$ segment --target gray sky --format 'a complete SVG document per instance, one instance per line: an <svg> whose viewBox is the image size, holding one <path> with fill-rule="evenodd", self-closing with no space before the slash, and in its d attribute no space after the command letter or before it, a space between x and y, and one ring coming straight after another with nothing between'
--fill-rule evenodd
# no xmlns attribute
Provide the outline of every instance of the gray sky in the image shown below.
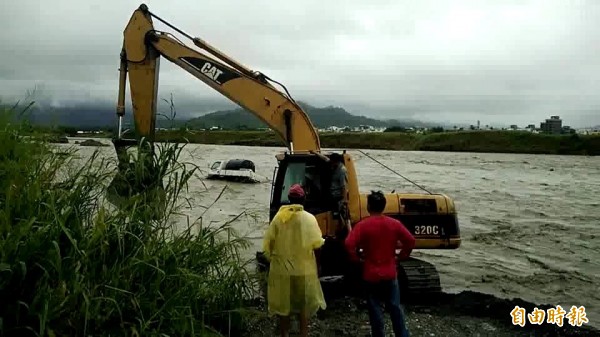
<svg viewBox="0 0 600 337"><path fill-rule="evenodd" d="M370 0L318 1L310 0L294 1L164 0L146 2L153 12L191 35L201 37L240 62L286 85L295 99L318 105L337 105L355 113L382 118L412 118L428 121L493 124L536 124L553 114L560 114L567 126L600 125L600 1L540 0L443 1L439 0L398 1ZM59 105L95 101L114 106L116 99L119 55L123 30L132 12L142 2L126 0L83 1L67 0L0 0L2 4L0 39L0 95L4 97L23 97L26 91L38 85L37 99L48 104ZM162 99L173 93L180 112L194 114L231 106L228 100L173 64L163 59L159 93ZM158 22L156 29L171 31Z"/></svg>

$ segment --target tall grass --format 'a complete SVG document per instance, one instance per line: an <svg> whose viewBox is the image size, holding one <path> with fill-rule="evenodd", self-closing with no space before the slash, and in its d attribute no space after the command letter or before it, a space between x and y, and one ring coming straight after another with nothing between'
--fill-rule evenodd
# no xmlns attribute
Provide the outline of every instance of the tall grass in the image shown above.
<svg viewBox="0 0 600 337"><path fill-rule="evenodd" d="M114 207L104 202L108 184L115 174L114 166L97 152L87 159L77 159L76 150L49 144L35 135L25 136L21 124L14 122L15 109L3 110L0 122L0 252L0 336L182 336L211 335L218 331L225 334L233 328L240 328L240 316L228 314L244 307L243 300L255 289L253 277L247 271L239 253L248 244L225 223L218 227L203 227L192 221L178 231L173 229L172 218L184 204L180 202L188 182L196 169L177 161L183 145L172 143L159 144L155 153L145 158L142 152L133 158L130 178L148 182L145 191L119 201L121 207ZM149 179L142 164L149 159L159 168Z"/></svg>

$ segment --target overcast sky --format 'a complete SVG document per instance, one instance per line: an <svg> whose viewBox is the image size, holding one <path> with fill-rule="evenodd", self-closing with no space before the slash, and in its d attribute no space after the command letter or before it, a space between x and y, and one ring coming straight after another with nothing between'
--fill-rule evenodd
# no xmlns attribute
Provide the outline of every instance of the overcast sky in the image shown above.
<svg viewBox="0 0 600 337"><path fill-rule="evenodd" d="M387 118L412 118L429 121L493 124L536 124L553 114L559 114L567 125L579 126L600 124L600 1L548 0L483 1L401 0L288 1L163 0L146 2L151 11L192 35L201 37L240 62L285 84L295 99L318 105L341 106L354 113ZM122 32L132 12L142 2L125 0L82 1L68 0L0 0L2 7L0 14L0 97L23 97L26 91L38 85L37 98L55 105L96 101L114 107L117 91L119 54L122 42ZM161 64L159 95L164 99L173 93L180 112L193 114L231 105L228 100L180 68L164 60ZM156 22L156 29L171 31L168 27Z"/></svg>

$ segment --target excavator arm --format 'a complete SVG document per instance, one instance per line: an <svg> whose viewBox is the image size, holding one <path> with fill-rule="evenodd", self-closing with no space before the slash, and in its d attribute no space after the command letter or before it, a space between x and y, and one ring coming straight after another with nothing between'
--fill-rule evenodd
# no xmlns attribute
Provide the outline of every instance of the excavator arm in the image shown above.
<svg viewBox="0 0 600 337"><path fill-rule="evenodd" d="M121 57L117 114L119 118L119 129L116 144L122 137L122 119L125 113L125 89L128 74L129 78L136 137L145 137L149 141L154 141L160 56L176 64L212 88L255 115L272 129L286 145L291 152L320 151L320 143L318 134L307 115L282 86L286 93L275 88L269 81L277 83L261 73L249 69L228 57L201 39L192 37L151 13L143 3L132 15L124 31L124 38ZM185 45L170 34L155 30L153 24L153 18L159 20L191 40L195 46L204 50L198 51Z"/></svg>

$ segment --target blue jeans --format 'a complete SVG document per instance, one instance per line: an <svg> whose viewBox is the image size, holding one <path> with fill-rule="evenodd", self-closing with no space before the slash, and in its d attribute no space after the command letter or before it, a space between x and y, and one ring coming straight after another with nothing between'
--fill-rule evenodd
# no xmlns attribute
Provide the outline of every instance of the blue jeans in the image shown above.
<svg viewBox="0 0 600 337"><path fill-rule="evenodd" d="M366 282L367 300L372 337L385 337L382 304L385 304L387 311L390 315L395 336L398 337L410 337L405 324L404 316L400 304L400 293L397 279L380 281L376 283Z"/></svg>

